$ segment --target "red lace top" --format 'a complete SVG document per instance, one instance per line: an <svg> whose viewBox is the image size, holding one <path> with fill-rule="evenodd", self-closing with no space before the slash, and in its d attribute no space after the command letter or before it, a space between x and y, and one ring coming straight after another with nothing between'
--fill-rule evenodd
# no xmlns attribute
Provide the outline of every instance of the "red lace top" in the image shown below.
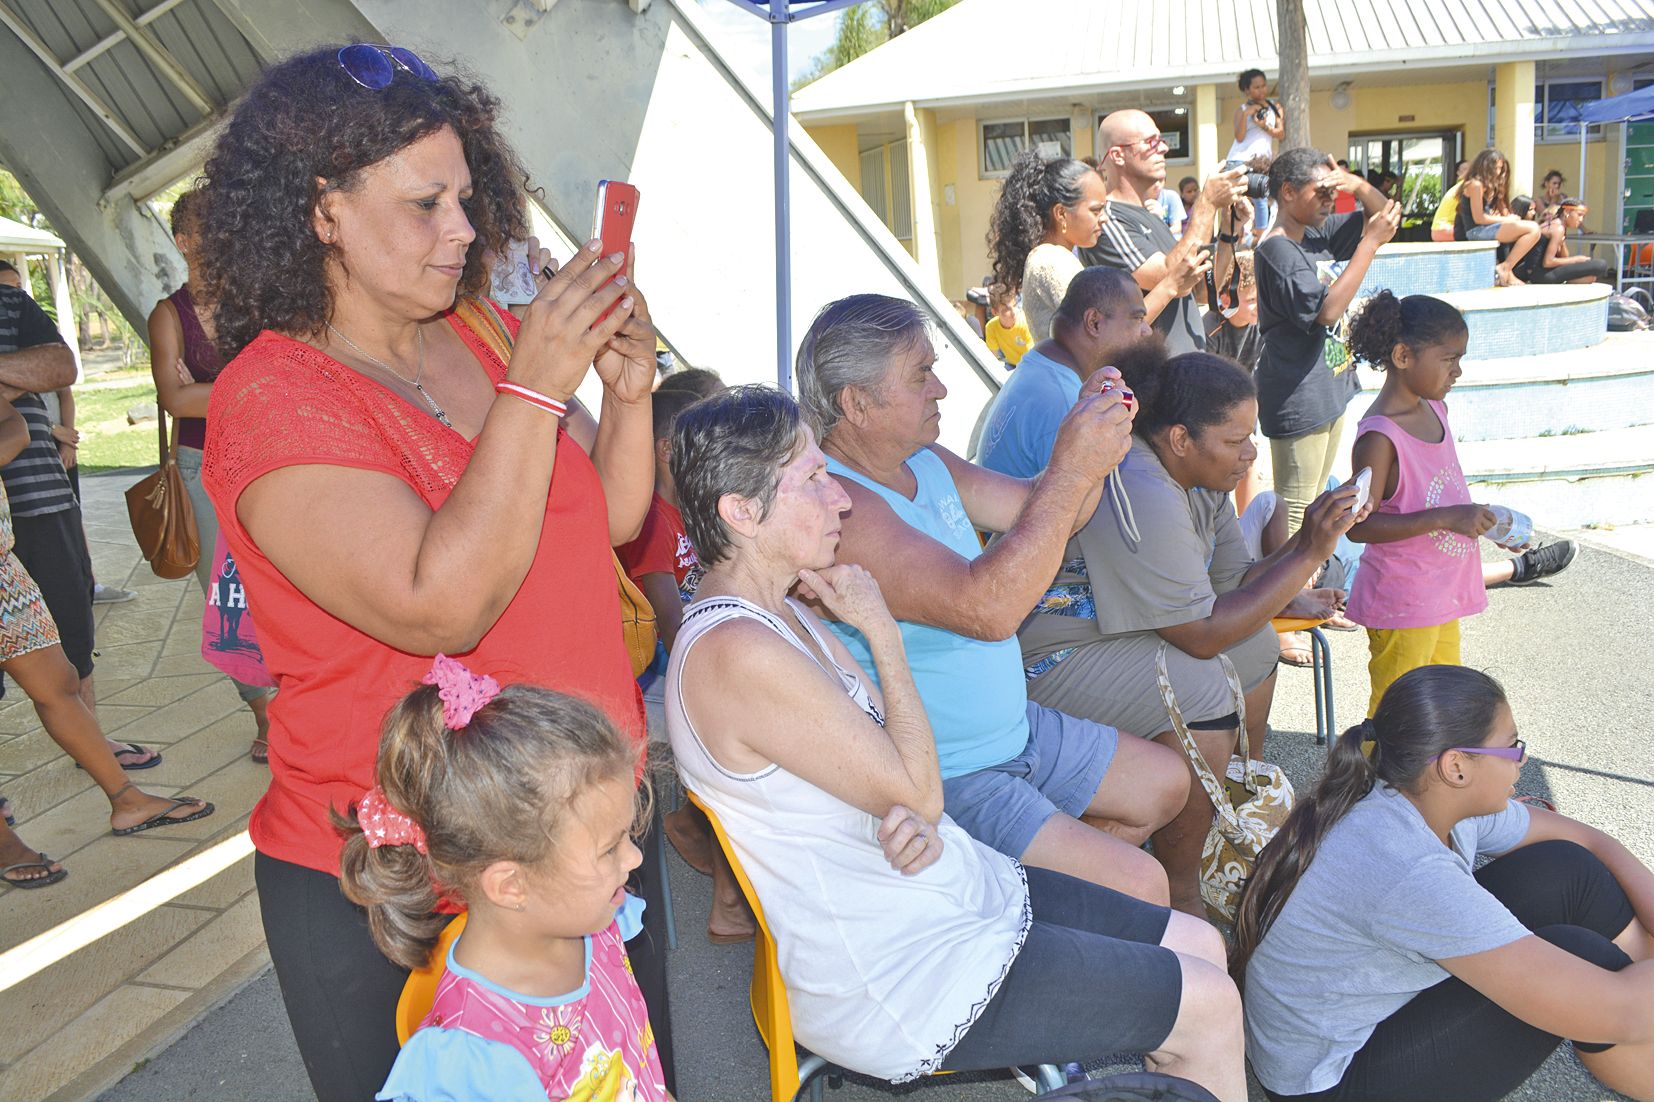
<svg viewBox="0 0 1654 1102"><path fill-rule="evenodd" d="M342 811L371 785L383 716L430 669L431 656L400 652L334 617L313 603L261 554L237 519L236 502L246 486L272 470L301 463L384 471L410 485L434 511L442 505L470 460L473 444L388 389L300 342L266 330L226 367L212 388L203 479L245 583L264 655L279 688L269 709L271 786L252 814L250 832L259 852L337 876L341 843L328 818L329 806ZM508 682L529 682L582 696L640 741L644 735L641 699L624 649L602 486L588 456L561 430L540 544L522 587L474 650L460 657L471 670ZM451 323L494 381L505 378L506 366L463 324L450 315ZM347 524L350 518L300 514L293 524Z"/></svg>

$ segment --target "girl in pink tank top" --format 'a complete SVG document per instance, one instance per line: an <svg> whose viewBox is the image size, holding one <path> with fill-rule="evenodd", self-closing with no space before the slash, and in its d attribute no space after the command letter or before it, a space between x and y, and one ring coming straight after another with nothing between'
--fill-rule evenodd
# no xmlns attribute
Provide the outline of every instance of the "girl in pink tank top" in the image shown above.
<svg viewBox="0 0 1654 1102"><path fill-rule="evenodd" d="M662 1065L624 942L641 929L642 902L624 891L628 875L642 860L631 834L636 815L634 777L638 750L597 708L576 698L522 684L505 687L439 654L424 683L391 710L381 738L374 785L339 823L345 835L340 884L350 900L366 908L374 941L388 958L405 968L424 967L445 923L438 904L467 911L466 926L449 948L431 1009L404 1045L377 1099L417 1102L464 1098L579 1099L585 1102L669 1102Z"/></svg>
<svg viewBox="0 0 1654 1102"><path fill-rule="evenodd" d="M1469 338L1463 315L1443 300L1421 295L1399 299L1383 290L1368 303L1349 329L1351 353L1384 369L1387 378L1375 402L1357 427L1352 466L1372 469L1371 493L1377 509L1349 532L1350 539L1367 544L1348 602L1348 616L1367 628L1370 648L1370 717L1387 687L1409 669L1432 664L1461 664L1459 620L1483 610L1487 605L1477 538L1496 522L1491 510L1473 502L1456 452L1444 398L1461 372L1460 364Z"/></svg>

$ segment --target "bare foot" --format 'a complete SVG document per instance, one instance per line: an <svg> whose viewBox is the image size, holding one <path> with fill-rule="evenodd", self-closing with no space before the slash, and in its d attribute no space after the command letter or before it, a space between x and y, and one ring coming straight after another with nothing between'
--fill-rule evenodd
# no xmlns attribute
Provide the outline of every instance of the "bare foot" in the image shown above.
<svg viewBox="0 0 1654 1102"><path fill-rule="evenodd" d="M1307 636L1302 633L1280 633L1278 637L1280 650L1280 662L1287 665L1304 668L1313 666L1313 657Z"/></svg>

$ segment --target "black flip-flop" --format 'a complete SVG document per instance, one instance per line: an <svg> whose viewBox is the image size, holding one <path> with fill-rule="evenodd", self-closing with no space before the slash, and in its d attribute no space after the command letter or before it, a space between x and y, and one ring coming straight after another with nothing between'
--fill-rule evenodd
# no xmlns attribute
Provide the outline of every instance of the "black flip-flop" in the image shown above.
<svg viewBox="0 0 1654 1102"><path fill-rule="evenodd" d="M191 795L168 799L172 806L166 810L136 825L125 828L112 828L112 834L118 836L126 836L156 828L192 822L208 816L214 813L215 807L212 803L199 800ZM183 817L172 817L171 812L194 803L201 803L200 810Z"/></svg>
<svg viewBox="0 0 1654 1102"><path fill-rule="evenodd" d="M61 881L68 875L68 871L62 868L51 870L52 860L42 852L36 852L38 860L14 864L0 869L0 878L9 886L25 890L31 890L46 887ZM46 876L19 880L13 879L8 875L17 869L45 868L48 872Z"/></svg>
<svg viewBox="0 0 1654 1102"><path fill-rule="evenodd" d="M112 750L122 769L126 771L139 771L154 768L162 763L162 754L158 752L153 752L153 757L138 763L129 765L118 761L121 754L128 754L140 756L151 751L135 743L124 743ZM85 769L77 761L77 769Z"/></svg>

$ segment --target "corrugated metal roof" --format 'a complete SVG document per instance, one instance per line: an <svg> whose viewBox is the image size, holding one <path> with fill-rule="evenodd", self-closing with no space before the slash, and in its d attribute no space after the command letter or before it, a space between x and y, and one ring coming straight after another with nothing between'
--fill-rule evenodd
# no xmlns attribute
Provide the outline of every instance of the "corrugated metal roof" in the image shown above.
<svg viewBox="0 0 1654 1102"><path fill-rule="evenodd" d="M259 59L242 35L212 0L115 0L116 5L143 28L205 96L210 110L204 110L131 41L96 0L0 0L46 51L94 96L143 149L137 151L66 85L59 82L59 93L69 101L104 157L112 177L180 137L239 95L259 72ZM0 26L0 34L15 33Z"/></svg>
<svg viewBox="0 0 1654 1102"><path fill-rule="evenodd" d="M964 0L954 7L799 91L792 99L794 114L808 118L913 102L927 104L1020 94L1039 95L1128 83L1228 81L1249 64L1272 69L1276 58L1276 0ZM1654 50L1654 0L1304 0L1312 72L1324 73L1394 64L1427 66L1530 57L1552 59L1591 53Z"/></svg>

